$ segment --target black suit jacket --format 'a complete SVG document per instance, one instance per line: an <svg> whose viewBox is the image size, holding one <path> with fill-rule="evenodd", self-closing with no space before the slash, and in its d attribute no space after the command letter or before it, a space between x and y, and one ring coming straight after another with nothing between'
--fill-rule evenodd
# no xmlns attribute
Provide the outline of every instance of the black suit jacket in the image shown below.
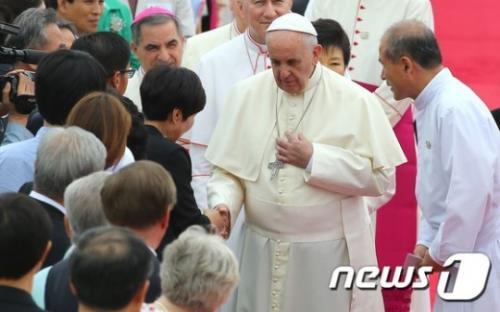
<svg viewBox="0 0 500 312"><path fill-rule="evenodd" d="M65 253L71 244L70 240L66 233L64 225L64 214L59 210L53 206L49 204L36 199L35 199L45 210L49 215L52 222L52 232L51 236L52 246L50 251L48 255L43 264L42 268L55 264L63 258Z"/></svg>
<svg viewBox="0 0 500 312"><path fill-rule="evenodd" d="M210 220L198 209L194 196L193 190L191 186L192 174L191 160L187 151L181 146L170 141L162 136L162 134L153 126L146 125L148 133L148 141L146 153L147 159L159 163L171 174L177 189L177 204L174 208L171 215L168 229L157 251L158 256L161 259L163 249L166 245L174 240L188 227L192 225L199 225L206 226L210 224Z"/></svg>
<svg viewBox="0 0 500 312"><path fill-rule="evenodd" d="M17 312L43 312L43 310L38 307L32 298L30 294L21 289L5 286L0 286L0 311Z"/></svg>
<svg viewBox="0 0 500 312"><path fill-rule="evenodd" d="M55 312L78 312L78 299L71 291L70 286L69 257L59 262L52 267L48 273L45 288L45 295L44 299L45 303L45 307L48 311ZM145 303L153 303L160 297L161 293L160 264L157 258L153 256L153 272L149 279L150 285L146 294Z"/></svg>

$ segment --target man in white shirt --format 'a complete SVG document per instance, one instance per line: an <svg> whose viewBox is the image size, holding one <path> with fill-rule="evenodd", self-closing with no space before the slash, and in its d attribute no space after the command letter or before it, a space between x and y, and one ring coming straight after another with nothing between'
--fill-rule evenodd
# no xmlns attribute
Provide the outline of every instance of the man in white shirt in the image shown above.
<svg viewBox="0 0 500 312"><path fill-rule="evenodd" d="M451 75L451 71L442 65L441 55L434 33L421 22L413 20L395 24L383 36L380 47L380 60L383 66L382 78L387 79L396 100L408 97L415 100L419 160L416 191L418 201L422 211L422 218L419 228L419 236L414 253L423 258L421 265L431 265L437 270L442 270L444 261L455 253L479 252L488 255L492 264L486 291L478 298L468 302L446 302L437 298L435 311L500 311L500 271L498 267L500 263L500 150L500 135L491 115L484 103L472 90Z"/></svg>
<svg viewBox="0 0 500 312"><path fill-rule="evenodd" d="M133 77L128 82L127 88L124 95L132 100L141 112L142 107L140 95L140 86L145 73L150 70L153 66L160 64L166 64L172 66L180 66L182 60L182 56L185 40L180 30L178 21L170 11L156 7L151 7L138 14L132 25L132 29L133 41L131 45L132 50L137 56L141 65Z"/></svg>

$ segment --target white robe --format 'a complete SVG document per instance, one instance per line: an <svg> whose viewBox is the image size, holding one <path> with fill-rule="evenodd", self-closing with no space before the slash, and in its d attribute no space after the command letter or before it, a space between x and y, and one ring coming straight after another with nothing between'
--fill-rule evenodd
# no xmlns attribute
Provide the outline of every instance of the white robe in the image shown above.
<svg viewBox="0 0 500 312"><path fill-rule="evenodd" d="M312 21L321 18L330 18L339 22L350 39L351 45L351 59L347 69L351 78L356 81L376 86L380 85L382 81L380 75L383 68L378 61L378 57L380 40L385 31L393 24L404 19L419 19L433 30L433 17L431 4L429 0L362 0L358 1L338 0L310 0L306 9L305 16Z"/></svg>
<svg viewBox="0 0 500 312"><path fill-rule="evenodd" d="M191 141L190 154L193 166L193 179L192 184L196 200L199 207L207 207L207 199L206 186L211 170L210 165L204 156L207 146L222 110L228 93L234 84L270 67L270 62L267 56L267 48L263 45L258 44L252 40L247 31L245 33L211 51L202 58L197 71L205 90L207 99L205 108L195 117L195 121L190 133Z"/></svg>
<svg viewBox="0 0 500 312"><path fill-rule="evenodd" d="M182 66L190 69L196 71L200 61L203 56L217 47L231 40L240 34L234 21L230 23L209 31L201 33L187 39L183 55Z"/></svg>
<svg viewBox="0 0 500 312"><path fill-rule="evenodd" d="M324 311L329 308L338 311L384 311L380 291L362 291L355 287L352 292L341 288L335 291L329 289L330 274L339 265L350 265L357 269L365 265L377 265L369 217L362 196L377 196L386 190L392 179L387 173L406 160L384 113L370 92L318 64L304 94L293 96L278 89L271 71L263 72L236 85L228 96L226 105L208 148L206 158L216 166L208 187L210 207L223 203L229 205L233 223L244 203L246 217L244 231L240 238L239 254L241 279L232 311ZM275 141L277 134L275 123L275 106L279 104L279 125L281 134L288 129L296 129L313 142L312 172L287 164L272 181L267 167L268 163L275 160ZM301 123L299 121L314 93L316 94Z"/></svg>
<svg viewBox="0 0 500 312"><path fill-rule="evenodd" d="M455 312L468 311L500 311L500 133L490 113L484 103L469 88L453 77L448 69L442 69L418 96L415 101L418 142L418 170L416 195L423 214L419 229L418 243L429 247L429 253L434 260L441 264L451 255L461 252L482 252L490 258L492 266L486 291L480 298L472 302L452 303L437 299L435 310Z"/></svg>

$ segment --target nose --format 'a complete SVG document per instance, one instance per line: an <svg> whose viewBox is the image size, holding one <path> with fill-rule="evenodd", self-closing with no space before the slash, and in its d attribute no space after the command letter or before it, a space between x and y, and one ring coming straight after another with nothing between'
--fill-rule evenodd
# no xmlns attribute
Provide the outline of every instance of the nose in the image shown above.
<svg viewBox="0 0 500 312"><path fill-rule="evenodd" d="M171 56L168 50L164 47L162 47L158 56L158 59L163 62L167 63L171 60Z"/></svg>
<svg viewBox="0 0 500 312"><path fill-rule="evenodd" d="M98 1L97 1L93 7L92 13L96 15L101 15L103 11L103 3Z"/></svg>
<svg viewBox="0 0 500 312"><path fill-rule="evenodd" d="M382 80L386 80L385 72L384 69L382 69L381 74L381 78Z"/></svg>
<svg viewBox="0 0 500 312"><path fill-rule="evenodd" d="M278 15L272 1L267 1L264 8L264 14L263 14L266 18L273 19Z"/></svg>

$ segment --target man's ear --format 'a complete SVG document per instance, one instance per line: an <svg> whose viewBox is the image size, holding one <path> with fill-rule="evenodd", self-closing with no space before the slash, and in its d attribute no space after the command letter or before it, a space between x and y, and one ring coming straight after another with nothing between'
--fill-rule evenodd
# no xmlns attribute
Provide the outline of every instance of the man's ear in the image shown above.
<svg viewBox="0 0 500 312"><path fill-rule="evenodd" d="M131 49L134 53L135 54L137 55L137 51L138 47L137 45L133 40L130 45ZM57 0L60 1L64 1L62 0Z"/></svg>
<svg viewBox="0 0 500 312"><path fill-rule="evenodd" d="M400 59L401 64L405 73L405 74L409 74L413 72L414 66L412 59L406 56L402 56Z"/></svg>
<svg viewBox="0 0 500 312"><path fill-rule="evenodd" d="M73 235L72 230L71 224L70 224L69 219L66 214L64 217L64 228L67 235L70 239L71 240Z"/></svg>
<svg viewBox="0 0 500 312"><path fill-rule="evenodd" d="M114 89L118 90L118 89L122 82L123 76L125 74L120 73L119 71L115 71L114 73L109 80L108 80L110 84Z"/></svg>
<svg viewBox="0 0 500 312"><path fill-rule="evenodd" d="M313 51L313 64L316 65L318 63L322 50L323 49L321 45L318 44L314 46Z"/></svg>
<svg viewBox="0 0 500 312"><path fill-rule="evenodd" d="M57 0L57 11L61 13L63 14L61 15L65 15L68 9L67 7L68 5L68 1L66 0Z"/></svg>
<svg viewBox="0 0 500 312"><path fill-rule="evenodd" d="M142 286L142 288L141 286L132 300L132 302L133 302L138 305L142 305L142 304L145 300L146 295L150 285L149 280L146 280Z"/></svg>

